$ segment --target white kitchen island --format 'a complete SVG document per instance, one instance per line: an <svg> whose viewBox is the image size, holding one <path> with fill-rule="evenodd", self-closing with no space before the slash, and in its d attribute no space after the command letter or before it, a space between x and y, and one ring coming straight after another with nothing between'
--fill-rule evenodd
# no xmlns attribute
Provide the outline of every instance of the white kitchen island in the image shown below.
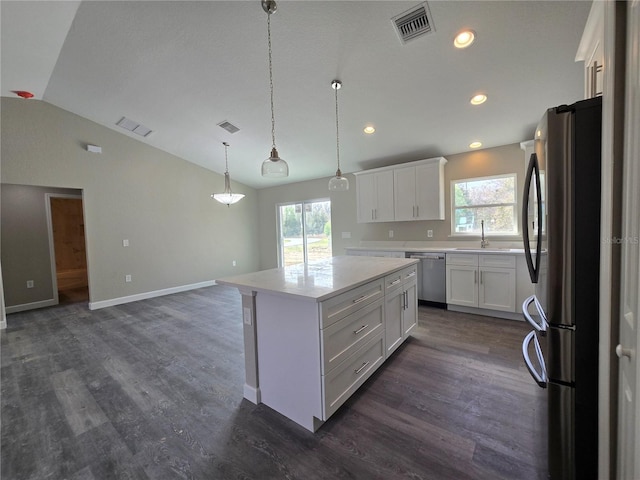
<svg viewBox="0 0 640 480"><path fill-rule="evenodd" d="M246 378L243 396L254 403L263 403L311 431L316 431L373 373L406 338L417 323L416 273L418 260L399 258L377 258L350 256L339 256L324 260L219 279L217 283L237 287L242 295L244 329Z"/></svg>

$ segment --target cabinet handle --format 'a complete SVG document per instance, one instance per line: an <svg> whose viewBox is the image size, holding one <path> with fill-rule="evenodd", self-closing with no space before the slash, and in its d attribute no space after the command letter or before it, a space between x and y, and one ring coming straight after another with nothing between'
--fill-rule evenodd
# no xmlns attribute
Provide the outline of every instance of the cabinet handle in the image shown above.
<svg viewBox="0 0 640 480"><path fill-rule="evenodd" d="M416 275L416 271L411 272L410 274L408 274L406 278L410 278Z"/></svg>
<svg viewBox="0 0 640 480"><path fill-rule="evenodd" d="M484 283L483 282L483 277L482 273L484 272L480 271L480 284Z"/></svg>
<svg viewBox="0 0 640 480"><path fill-rule="evenodd" d="M408 309L408 292L406 291L404 293L403 291L404 305L403 309L405 310Z"/></svg>
<svg viewBox="0 0 640 480"><path fill-rule="evenodd" d="M353 371L357 374L358 374L371 362L367 361L366 361L358 368Z"/></svg>
<svg viewBox="0 0 640 480"><path fill-rule="evenodd" d="M395 285L401 281L401 279L399 278L395 280L388 285L391 286Z"/></svg>
<svg viewBox="0 0 640 480"><path fill-rule="evenodd" d="M412 206L412 217L415 217L416 216L415 211L415 206Z"/></svg>
<svg viewBox="0 0 640 480"><path fill-rule="evenodd" d="M416 215L414 216L419 217L419 206L420 205L416 206Z"/></svg>
<svg viewBox="0 0 640 480"><path fill-rule="evenodd" d="M371 212L371 219L374 220L374 209L372 209Z"/></svg>
<svg viewBox="0 0 640 480"><path fill-rule="evenodd" d="M360 333L368 327L368 324L361 326L360 328L354 331L354 335L355 333L356 335Z"/></svg>
<svg viewBox="0 0 640 480"><path fill-rule="evenodd" d="M477 271L474 271L474 283L477 283Z"/></svg>
<svg viewBox="0 0 640 480"><path fill-rule="evenodd" d="M353 303L356 304L361 302L367 298L367 295L363 295L357 299L353 300Z"/></svg>

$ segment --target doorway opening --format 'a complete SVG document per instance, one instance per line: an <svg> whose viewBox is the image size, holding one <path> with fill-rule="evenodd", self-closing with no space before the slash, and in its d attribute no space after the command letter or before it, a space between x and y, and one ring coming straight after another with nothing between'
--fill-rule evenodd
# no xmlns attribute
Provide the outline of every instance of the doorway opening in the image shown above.
<svg viewBox="0 0 640 480"><path fill-rule="evenodd" d="M325 199L278 205L278 244L279 250L278 263L280 267L332 257L331 222L331 201Z"/></svg>
<svg viewBox="0 0 640 480"><path fill-rule="evenodd" d="M89 301L89 293L83 208L82 195L52 194L47 194L47 218L49 225L49 239L51 258L52 277L54 288L54 296L59 304L65 304Z"/></svg>

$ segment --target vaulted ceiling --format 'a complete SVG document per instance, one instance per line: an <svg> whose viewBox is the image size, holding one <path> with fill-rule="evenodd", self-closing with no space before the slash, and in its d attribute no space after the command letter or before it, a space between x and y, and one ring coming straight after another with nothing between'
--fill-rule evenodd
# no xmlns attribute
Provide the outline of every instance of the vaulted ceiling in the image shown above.
<svg viewBox="0 0 640 480"><path fill-rule="evenodd" d="M289 164L290 176L283 179L261 178L260 166L271 150L271 124L267 46L267 17L259 1L149 1L17 2L1 1L1 95L14 97L13 90L28 90L45 101L222 174L224 170L224 141L228 142L230 170L233 180L258 188L334 175L336 168L335 96L330 81L340 79L344 86L339 92L340 120L340 154L343 172L468 151L471 141L481 141L486 148L531 139L538 120L546 107L580 100L583 90L583 65L574 59L591 4L586 1L428 1L434 32L402 44L391 19L421 3L416 1L279 1L277 11L271 16L276 147ZM454 49L453 36L465 27L476 31L476 43L465 49ZM147 137L140 137L115 125L124 116L153 130ZM488 94L487 103L473 107L468 101L476 92ZM217 125L226 120L240 129L233 135ZM362 133L365 124L377 128L373 136Z"/></svg>

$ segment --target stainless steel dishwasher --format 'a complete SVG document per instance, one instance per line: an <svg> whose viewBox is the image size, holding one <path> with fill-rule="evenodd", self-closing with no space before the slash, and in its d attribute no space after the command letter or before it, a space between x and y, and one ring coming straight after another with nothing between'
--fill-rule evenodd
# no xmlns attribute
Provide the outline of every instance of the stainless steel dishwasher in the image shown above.
<svg viewBox="0 0 640 480"><path fill-rule="evenodd" d="M407 253L406 256L410 258L419 259L418 270L418 299L428 302L440 304L443 306L446 304L446 270L445 253L431 253Z"/></svg>

